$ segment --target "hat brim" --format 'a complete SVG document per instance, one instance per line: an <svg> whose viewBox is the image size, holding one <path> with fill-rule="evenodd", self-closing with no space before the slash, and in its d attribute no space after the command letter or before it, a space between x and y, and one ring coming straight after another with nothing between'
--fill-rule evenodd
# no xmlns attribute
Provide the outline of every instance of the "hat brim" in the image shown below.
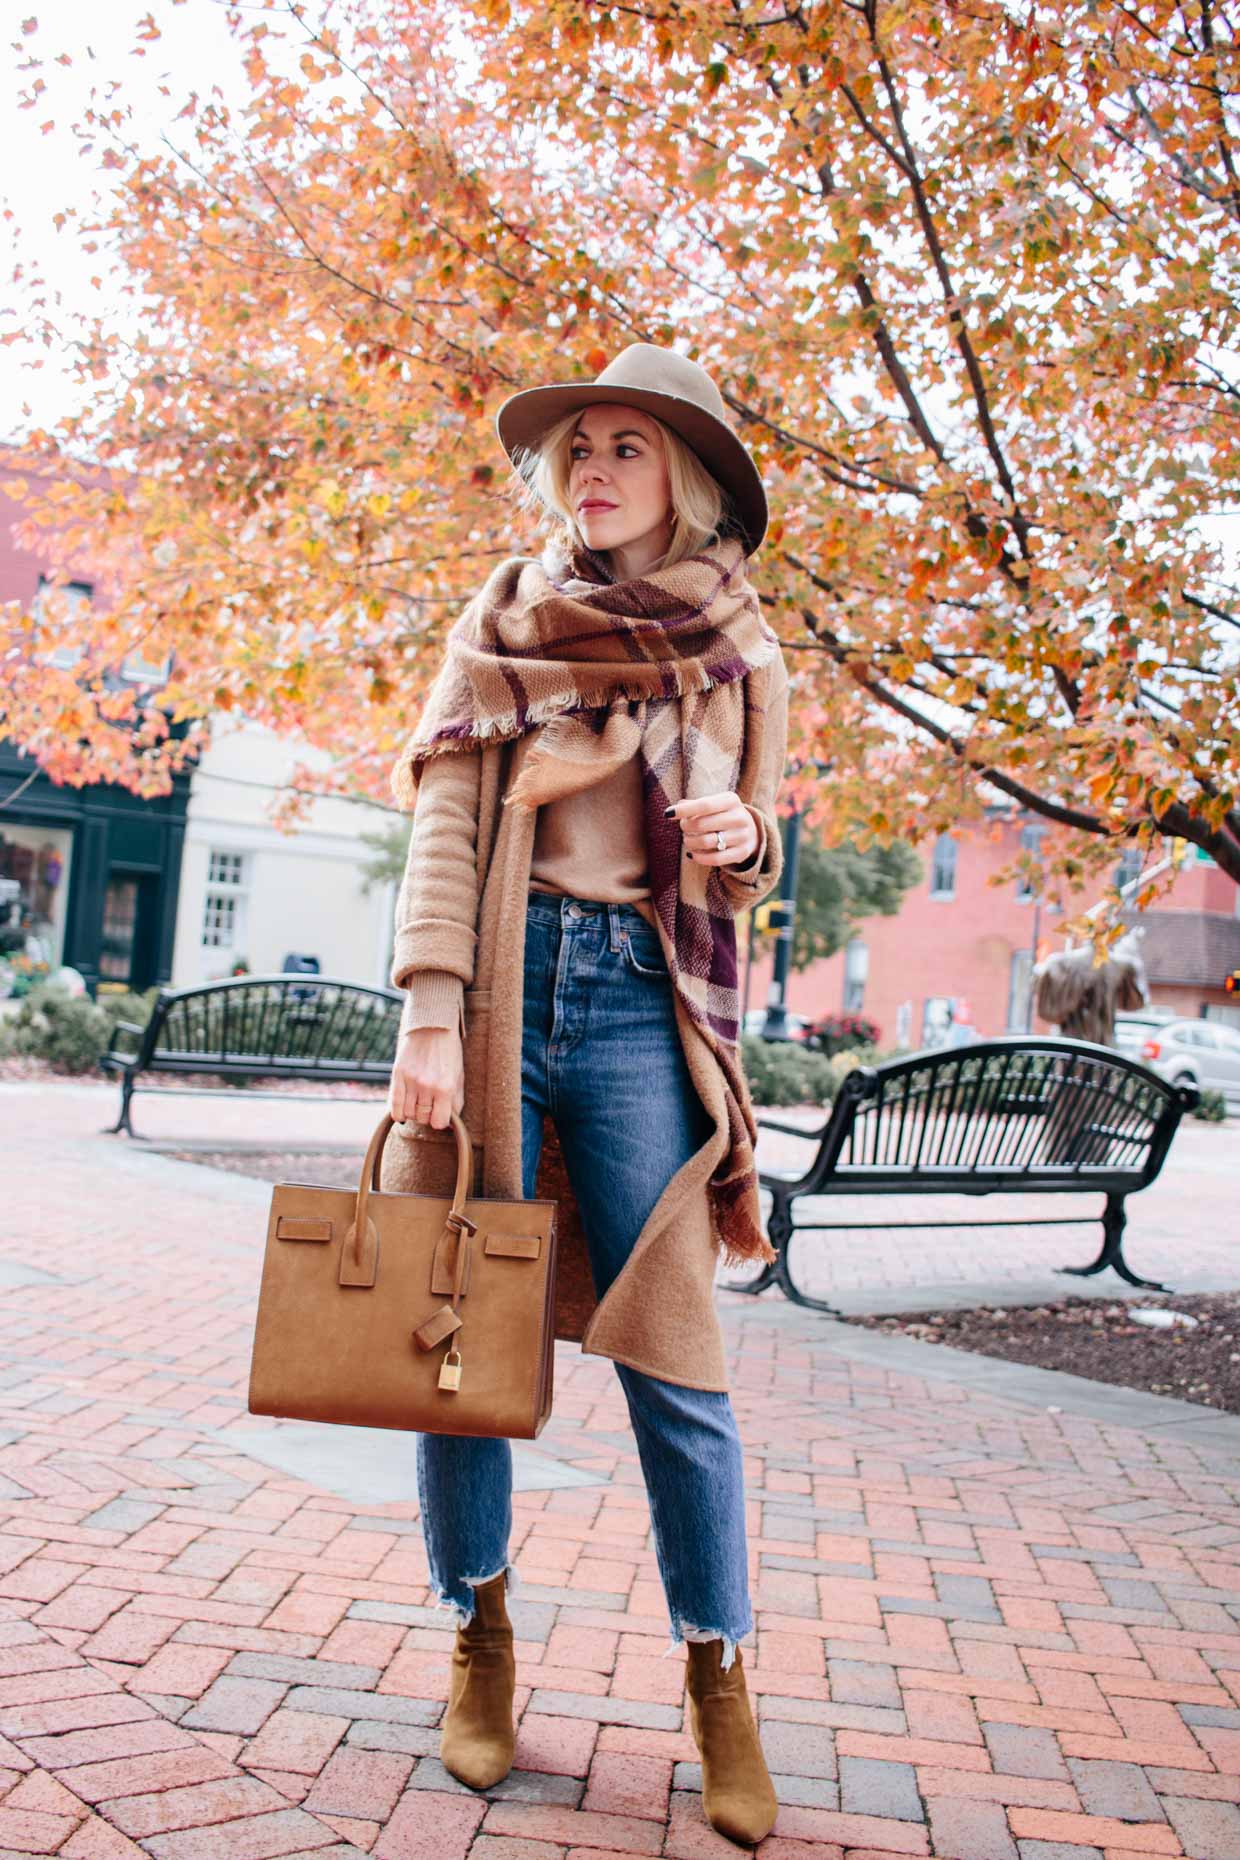
<svg viewBox="0 0 1240 1860"><path fill-rule="evenodd" d="M748 556L758 549L769 521L764 485L749 451L727 425L690 400L666 392L594 382L575 384L554 384L523 390L505 400L495 416L495 430L510 460L519 447L535 448L543 432L564 414L599 402L633 406L661 419L684 440L731 497Z"/></svg>

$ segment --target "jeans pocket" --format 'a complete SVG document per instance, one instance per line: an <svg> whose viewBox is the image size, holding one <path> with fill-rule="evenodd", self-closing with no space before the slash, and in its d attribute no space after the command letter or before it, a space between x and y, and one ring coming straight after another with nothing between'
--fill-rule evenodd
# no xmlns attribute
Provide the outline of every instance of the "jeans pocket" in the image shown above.
<svg viewBox="0 0 1240 1860"><path fill-rule="evenodd" d="M656 933L650 930L627 932L622 939L627 964L636 974L655 979L670 980L670 974L662 948Z"/></svg>

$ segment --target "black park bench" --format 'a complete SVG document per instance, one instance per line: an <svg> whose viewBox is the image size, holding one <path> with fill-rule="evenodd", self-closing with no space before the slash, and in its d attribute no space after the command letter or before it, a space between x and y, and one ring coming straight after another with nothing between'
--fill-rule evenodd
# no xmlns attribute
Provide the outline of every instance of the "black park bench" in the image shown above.
<svg viewBox="0 0 1240 1860"><path fill-rule="evenodd" d="M279 974L246 976L183 990L160 989L145 1027L118 1021L99 1066L121 1079L119 1119L107 1132L135 1135L129 1110L139 1077L148 1074L209 1075L239 1082L267 1079L388 1084L396 1051L403 995L338 979ZM217 1087L160 1087L158 1090L211 1090ZM267 1097L292 1096L263 1090L254 1095Z"/></svg>
<svg viewBox="0 0 1240 1860"><path fill-rule="evenodd" d="M816 1130L759 1116L756 1125L812 1139L817 1153L802 1174L759 1172L759 1182L773 1197L766 1230L778 1256L755 1277L724 1287L756 1296L774 1282L796 1303L840 1315L833 1305L802 1292L793 1279L788 1253L794 1232L978 1226L1075 1225L1083 1216L1038 1219L823 1222L815 1215L799 1221L795 1205L806 1197L1102 1193L1102 1247L1091 1264L1059 1269L1087 1277L1111 1266L1129 1285L1166 1292L1167 1286L1134 1275L1124 1258L1125 1198L1157 1178L1181 1118L1198 1100L1196 1087L1169 1084L1148 1068L1108 1047L1068 1038L1014 1036L927 1052L846 1074L826 1123Z"/></svg>

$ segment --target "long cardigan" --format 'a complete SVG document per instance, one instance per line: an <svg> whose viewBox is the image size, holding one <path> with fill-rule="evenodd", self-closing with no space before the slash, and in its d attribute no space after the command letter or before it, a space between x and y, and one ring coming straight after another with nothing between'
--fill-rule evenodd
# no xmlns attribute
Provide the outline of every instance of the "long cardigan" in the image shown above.
<svg viewBox="0 0 1240 1860"><path fill-rule="evenodd" d="M392 983L399 988L416 970L435 969L457 975L464 985L461 1025L464 1059L462 1119L474 1144L473 1195L522 1198L521 1065L526 908L536 814L501 804L537 738L537 728L514 739L487 741L433 758L444 766L419 785L404 877L398 894ZM730 1142L721 1067L673 988L676 1020L691 1078L714 1122L713 1133L670 1179L634 1241L632 1252L600 1301L593 1285L580 1211L565 1169L553 1121L546 1118L534 1196L557 1202L555 1337L681 1386L727 1392L726 1356L713 1293L718 1251L706 1183ZM763 855L753 878L743 879L717 867L735 913L754 905L774 890L782 873L783 855L775 804L786 758L788 675L781 653L747 676L746 705L765 714L765 729L748 731L736 791L759 821ZM380 1185L385 1190L451 1197L456 1179L455 1132L409 1121L396 1125L385 1148ZM761 1224L755 1185L754 1223Z"/></svg>

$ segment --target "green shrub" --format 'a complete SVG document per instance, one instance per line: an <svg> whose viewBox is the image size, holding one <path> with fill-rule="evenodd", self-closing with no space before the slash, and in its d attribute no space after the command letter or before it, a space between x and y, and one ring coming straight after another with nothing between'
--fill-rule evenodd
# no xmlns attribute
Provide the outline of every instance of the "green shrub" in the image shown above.
<svg viewBox="0 0 1240 1860"><path fill-rule="evenodd" d="M49 983L36 986L22 1000L21 1007L8 1026L8 1048L9 1052L43 1059L56 1070L77 1075L94 1069L108 1042L112 1025L106 1012L87 997L72 997L62 988Z"/></svg>
<svg viewBox="0 0 1240 1860"><path fill-rule="evenodd" d="M142 993L133 993L128 991L101 993L97 996L97 1006L108 1016L109 1026L118 1021L123 1021L140 1027L145 1026L153 1009L158 990L158 986L153 986Z"/></svg>
<svg viewBox="0 0 1240 1860"><path fill-rule="evenodd" d="M830 1106L836 1094L840 1076L833 1061L822 1054L808 1051L799 1042L766 1040L755 1034L742 1034L740 1044L741 1058L754 1103L769 1106L791 1106L806 1103Z"/></svg>
<svg viewBox="0 0 1240 1860"><path fill-rule="evenodd" d="M1224 1122L1227 1117L1227 1104L1224 1092L1213 1088L1201 1088L1198 1104L1194 1107L1193 1115L1200 1120L1214 1122Z"/></svg>
<svg viewBox="0 0 1240 1860"><path fill-rule="evenodd" d="M845 1049L833 1055L831 1062L840 1080L850 1072L861 1066L872 1066L878 1064L885 1058L904 1056L885 1053L871 1045Z"/></svg>

